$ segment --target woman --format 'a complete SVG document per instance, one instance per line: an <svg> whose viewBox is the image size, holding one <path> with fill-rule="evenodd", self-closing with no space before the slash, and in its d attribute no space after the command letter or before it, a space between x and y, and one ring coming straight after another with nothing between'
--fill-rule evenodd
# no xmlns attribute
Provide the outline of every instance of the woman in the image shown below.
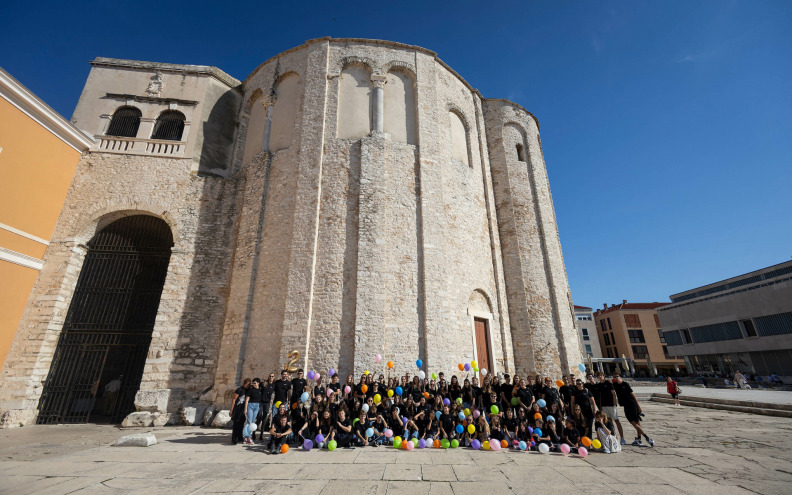
<svg viewBox="0 0 792 495"><path fill-rule="evenodd" d="M587 424L588 424L587 419L582 410L579 404L575 404L571 418L578 432L578 438L585 436L590 438L590 430Z"/></svg>
<svg viewBox="0 0 792 495"><path fill-rule="evenodd" d="M469 408L474 405L473 394L473 390L469 379L466 377L463 383L462 392L461 396L463 400L463 408Z"/></svg>
<svg viewBox="0 0 792 495"><path fill-rule="evenodd" d="M456 375L452 375L451 380L448 391L448 395L452 402L457 402L455 401L462 396L462 390L459 383Z"/></svg>
<svg viewBox="0 0 792 495"><path fill-rule="evenodd" d="M236 445L241 441L246 443L242 434L245 423L245 402L247 389L250 387L251 382L251 378L245 378L241 386L236 389L232 402L230 413L230 415L233 421L232 436L232 444Z"/></svg>
<svg viewBox="0 0 792 495"><path fill-rule="evenodd" d="M318 432L320 434L323 436L323 442L319 442L317 446L320 448L330 439L332 435L334 430L333 425L333 421L331 416L331 412L326 408L322 413L321 419L319 423Z"/></svg>
<svg viewBox="0 0 792 495"><path fill-rule="evenodd" d="M400 415L400 409L394 406L388 419L388 425L393 433L393 437L399 436L400 437L404 435L404 424Z"/></svg>
<svg viewBox="0 0 792 495"><path fill-rule="evenodd" d="M668 376L667 379L667 391L671 396L674 402L674 406L680 406L678 397L679 393L679 388L677 382L674 381L672 377Z"/></svg>
<svg viewBox="0 0 792 495"><path fill-rule="evenodd" d="M244 410L246 411L246 421L248 425L255 424L260 406L262 397L261 391L259 388L259 379L255 379L251 382L251 386L246 391L244 406ZM252 437L254 429L251 432L249 427L245 430L243 426L244 443L249 444L253 444Z"/></svg>
<svg viewBox="0 0 792 495"><path fill-rule="evenodd" d="M314 385L312 397L316 400L316 397L320 397L325 398L326 396L326 389L323 383L324 377L320 376L319 380L316 380Z"/></svg>

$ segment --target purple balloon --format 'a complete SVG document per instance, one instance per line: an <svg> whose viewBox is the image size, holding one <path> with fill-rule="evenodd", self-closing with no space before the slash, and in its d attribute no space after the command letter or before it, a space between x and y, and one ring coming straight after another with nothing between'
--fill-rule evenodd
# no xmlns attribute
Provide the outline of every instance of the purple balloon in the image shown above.
<svg viewBox="0 0 792 495"><path fill-rule="evenodd" d="M315 373L314 371L310 371L307 373L307 377L309 380L313 380L315 375Z"/></svg>
<svg viewBox="0 0 792 495"><path fill-rule="evenodd" d="M535 441L531 440L530 443L531 446L535 446L536 445Z"/></svg>
<svg viewBox="0 0 792 495"><path fill-rule="evenodd" d="M529 426L528 428L529 434L533 434L534 429L533 428Z"/></svg>
<svg viewBox="0 0 792 495"><path fill-rule="evenodd" d="M469 371L470 369L470 364L466 363L464 365L464 369L465 371Z"/></svg>
<svg viewBox="0 0 792 495"><path fill-rule="evenodd" d="M420 449L426 448L426 443L425 439L420 439L419 441L419 445L418 445Z"/></svg>
<svg viewBox="0 0 792 495"><path fill-rule="evenodd" d="M481 447L481 443L476 439L474 439L471 443L471 447L475 450L479 450Z"/></svg>
<svg viewBox="0 0 792 495"><path fill-rule="evenodd" d="M402 421L404 425L407 425L408 421L408 419L406 417L402 417Z"/></svg>
<svg viewBox="0 0 792 495"><path fill-rule="evenodd" d="M328 376L330 376L331 377L335 375L335 370L332 368L331 367L328 371Z"/></svg>
<svg viewBox="0 0 792 495"><path fill-rule="evenodd" d="M309 439L305 439L303 445L304 450L309 451L313 448L313 442Z"/></svg>
<svg viewBox="0 0 792 495"><path fill-rule="evenodd" d="M322 434L317 434L317 435L315 438L316 443L322 443L324 442L324 438Z"/></svg>
<svg viewBox="0 0 792 495"><path fill-rule="evenodd" d="M444 399L443 400L443 404L447 406L451 404L450 399L446 398Z"/></svg>

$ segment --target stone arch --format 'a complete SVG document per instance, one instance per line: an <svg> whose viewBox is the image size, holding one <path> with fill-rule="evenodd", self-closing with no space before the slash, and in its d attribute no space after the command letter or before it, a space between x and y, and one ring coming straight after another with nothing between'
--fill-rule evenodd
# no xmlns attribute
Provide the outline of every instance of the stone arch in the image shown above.
<svg viewBox="0 0 792 495"><path fill-rule="evenodd" d="M356 62L345 65L341 73L339 83L338 112L337 137L341 139L358 139L369 134L372 130L373 86L371 80L371 67L365 63Z"/></svg>
<svg viewBox="0 0 792 495"><path fill-rule="evenodd" d="M253 93L247 107L247 121L245 139L245 146L243 156L243 165L247 165L254 157L264 149L264 138L266 130L267 120L267 110L264 104L265 99L262 91L257 88Z"/></svg>
<svg viewBox="0 0 792 495"><path fill-rule="evenodd" d="M272 118L269 145L269 151L273 152L290 147L293 141L296 118L301 101L301 79L299 73L291 71L284 74L278 78L273 90L276 98L272 114Z"/></svg>
<svg viewBox="0 0 792 495"><path fill-rule="evenodd" d="M472 162L470 152L470 142L469 131L470 127L467 120L464 115L458 107L449 105L448 116L449 114L449 129L451 145L451 154L452 160L460 162L467 166L472 167Z"/></svg>
<svg viewBox="0 0 792 495"><path fill-rule="evenodd" d="M485 313L492 313L492 306L490 298L483 289L475 289L471 294L468 300L468 308L470 312Z"/></svg>
<svg viewBox="0 0 792 495"><path fill-rule="evenodd" d="M170 212L164 211L160 213L156 213L153 209L146 209L131 205L116 205L112 206L107 206L92 212L84 216L79 225L66 240L72 242L77 245L86 245L91 238L107 226L122 218L138 215L147 215L159 218L166 222L170 228L173 236L174 244L174 251L182 248L181 230L178 223Z"/></svg>
<svg viewBox="0 0 792 495"><path fill-rule="evenodd" d="M384 89L384 132L389 133L394 141L417 146L417 112L416 81L414 73L406 67L398 66L387 72L386 78L387 82Z"/></svg>
<svg viewBox="0 0 792 495"><path fill-rule="evenodd" d="M400 70L406 72L416 81L416 70L414 64L408 62L396 60L391 60L383 65L381 68L381 73L386 74L394 70Z"/></svg>
<svg viewBox="0 0 792 495"><path fill-rule="evenodd" d="M508 161L517 161L528 162L528 147L527 134L523 126L518 123L511 121L507 121L503 127L503 143Z"/></svg>
<svg viewBox="0 0 792 495"><path fill-rule="evenodd" d="M366 57L352 55L351 56L343 57L339 62L336 67L336 73L341 73L350 66L355 65L360 65L364 66L368 69L370 73L379 73L379 71L374 71L378 64L373 59Z"/></svg>

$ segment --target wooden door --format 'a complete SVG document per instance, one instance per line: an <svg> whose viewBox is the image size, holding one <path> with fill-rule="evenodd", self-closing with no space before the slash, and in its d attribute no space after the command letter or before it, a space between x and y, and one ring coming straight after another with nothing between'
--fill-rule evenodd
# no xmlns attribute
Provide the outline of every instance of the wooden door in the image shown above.
<svg viewBox="0 0 792 495"><path fill-rule="evenodd" d="M492 372L491 362L490 359L491 355L488 324L488 320L478 318L474 318L475 332L477 363L479 369L487 369L488 374ZM479 380L481 381L483 377L479 376Z"/></svg>

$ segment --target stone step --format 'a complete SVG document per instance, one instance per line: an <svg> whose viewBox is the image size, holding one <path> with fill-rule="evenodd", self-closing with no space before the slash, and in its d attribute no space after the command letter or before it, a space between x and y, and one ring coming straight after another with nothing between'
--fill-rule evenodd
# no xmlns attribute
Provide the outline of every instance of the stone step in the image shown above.
<svg viewBox="0 0 792 495"><path fill-rule="evenodd" d="M792 411L774 408L756 407L729 404L710 401L708 402L701 401L696 397L685 399L680 398L680 404L689 407L697 407L746 413L771 416L792 418ZM664 397L660 396L653 396L651 400L655 402L673 404L673 400L668 396ZM777 404L771 404L771 406L777 406Z"/></svg>
<svg viewBox="0 0 792 495"><path fill-rule="evenodd" d="M787 404L746 400L740 400L723 398L709 397L705 397L697 396L694 392L689 395L683 393L679 395L680 399L709 403L724 404L736 406L783 410L792 411L792 404ZM660 397L669 399L671 398L670 394L662 393L653 393L651 397Z"/></svg>

